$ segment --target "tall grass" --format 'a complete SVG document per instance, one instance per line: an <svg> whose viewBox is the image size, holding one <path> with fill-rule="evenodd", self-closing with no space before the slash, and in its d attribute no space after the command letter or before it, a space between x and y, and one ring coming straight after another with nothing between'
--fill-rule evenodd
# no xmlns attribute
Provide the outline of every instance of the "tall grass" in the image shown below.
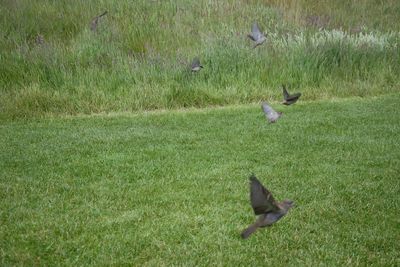
<svg viewBox="0 0 400 267"><path fill-rule="evenodd" d="M383 1L363 0L346 0L326 1L304 0L291 1L289 0L266 0L265 2L280 9L285 19L293 24L306 26L319 27L329 29L340 28L352 32L356 32L362 29L373 31L386 31L390 30L395 31L400 31L400 25L398 19L400 8L398 1L394 0Z"/></svg>
<svg viewBox="0 0 400 267"><path fill-rule="evenodd" d="M400 3L392 0L377 4L370 9L373 1L351 2L351 7L363 9L371 18L366 21L357 13L348 14L348 8L338 8L338 3L306 1L245 1L219 2L197 1L124 1L1 1L0 10L4 15L0 23L1 34L0 47L0 116L9 118L48 114L68 114L217 105L252 102L262 99L278 100L280 96L279 84L288 83L303 92L306 99L383 94L399 88L400 60L399 11ZM258 21L263 31L267 33L269 39L265 45L253 50L246 36L253 21ZM187 67L194 56L199 56L205 68L199 74L192 74ZM108 15L100 20L97 32L91 32L89 28L90 19L108 9ZM43 45L35 42L38 35L45 37ZM331 15L327 16L327 10L334 8ZM390 18L397 18L391 23L386 23Z"/></svg>

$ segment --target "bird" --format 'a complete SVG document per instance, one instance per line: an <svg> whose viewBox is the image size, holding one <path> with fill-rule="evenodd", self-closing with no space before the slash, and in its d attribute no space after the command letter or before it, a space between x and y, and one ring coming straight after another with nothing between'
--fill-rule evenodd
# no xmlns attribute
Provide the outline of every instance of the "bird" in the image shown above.
<svg viewBox="0 0 400 267"><path fill-rule="evenodd" d="M270 106L269 106L267 102L263 102L261 106L266 118L270 123L274 123L275 122L282 116L282 112L277 112Z"/></svg>
<svg viewBox="0 0 400 267"><path fill-rule="evenodd" d="M284 102L283 100L282 104L286 105L290 105L296 103L299 98L301 95L301 93L289 94L287 90L285 85L282 85L283 91Z"/></svg>
<svg viewBox="0 0 400 267"><path fill-rule="evenodd" d="M264 35L260 30L257 23L255 21L252 26L252 30L251 34L246 35L251 39L251 40L255 42L253 49L262 44L266 41L266 37Z"/></svg>
<svg viewBox="0 0 400 267"><path fill-rule="evenodd" d="M255 215L260 215L254 223L249 226L249 227L242 231L241 236L244 240L247 238L259 228L262 227L270 226L279 220L286 215L289 210L294 206L294 202L292 200L286 199L281 202L277 202L272 195L261 183L254 174L250 176L250 197L251 205L254 211Z"/></svg>
<svg viewBox="0 0 400 267"><path fill-rule="evenodd" d="M191 71L193 72L197 72L201 70L202 67L203 69L203 67L200 63L200 62L199 58L195 57L197 58L194 58L191 64Z"/></svg>
<svg viewBox="0 0 400 267"><path fill-rule="evenodd" d="M97 16L91 20L90 27L91 31L95 32L97 29L98 23L100 18L107 14L109 12L107 11L106 11L101 14L102 15Z"/></svg>
<svg viewBox="0 0 400 267"><path fill-rule="evenodd" d="M42 34L38 34L35 39L36 46L37 45L43 45L45 44L45 40L43 35Z"/></svg>

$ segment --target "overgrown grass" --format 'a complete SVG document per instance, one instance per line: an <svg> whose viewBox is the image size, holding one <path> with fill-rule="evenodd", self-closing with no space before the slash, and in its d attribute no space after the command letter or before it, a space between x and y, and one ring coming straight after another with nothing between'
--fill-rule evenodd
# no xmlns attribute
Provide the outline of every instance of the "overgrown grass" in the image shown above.
<svg viewBox="0 0 400 267"><path fill-rule="evenodd" d="M261 98L276 99L281 97L280 84L289 83L294 88L302 91L306 100L337 97L377 95L399 90L400 65L399 26L400 2L396 1L307 1L226 1L222 2L196 1L42 1L2 1L0 7L3 16L0 22L0 117L10 118L39 116L50 114L69 114L145 110L258 102ZM254 20L268 36L268 43L252 51L250 42L246 37ZM205 68L196 76L188 71L188 64L194 56L199 56ZM89 21L104 10L109 10L108 15L100 20L97 32L89 31ZM44 44L38 44L34 41L39 33L44 37Z"/></svg>
<svg viewBox="0 0 400 267"><path fill-rule="evenodd" d="M274 106L285 114L276 124L267 124L258 105L236 106L224 108L120 115L38 119L29 121L9 121L0 125L0 259L1 265L65 265L69 266L104 265L169 266L173 265L274 266L324 265L335 266L398 266L400 257L399 201L400 131L399 94L390 96L328 101L302 102L290 107ZM261 230L247 240L240 239L240 231L255 219L249 204L248 176L254 172L274 194L277 199L290 198L295 200L297 205L289 215L270 228Z"/></svg>

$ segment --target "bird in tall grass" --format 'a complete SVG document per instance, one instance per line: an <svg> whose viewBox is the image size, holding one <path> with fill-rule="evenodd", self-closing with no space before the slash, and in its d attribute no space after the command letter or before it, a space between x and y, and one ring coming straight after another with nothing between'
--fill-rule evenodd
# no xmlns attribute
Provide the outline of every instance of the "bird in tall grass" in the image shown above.
<svg viewBox="0 0 400 267"><path fill-rule="evenodd" d="M191 70L192 72L196 72L200 71L203 67L200 63L200 62L199 58L195 57L197 58L194 58L191 64Z"/></svg>
<svg viewBox="0 0 400 267"><path fill-rule="evenodd" d="M35 39L36 46L37 45L43 45L45 44L45 40L43 35L42 34L38 34Z"/></svg>
<svg viewBox="0 0 400 267"><path fill-rule="evenodd" d="M253 175L249 177L250 181L250 197L251 205L256 215L260 215L254 223L244 230L243 230L241 234L242 238L246 239L260 227L265 227L270 226L279 220L286 215L289 210L294 206L294 201L287 199L281 202L277 202L272 195L271 192L266 189L257 178L257 177Z"/></svg>
<svg viewBox="0 0 400 267"><path fill-rule="evenodd" d="M301 95L301 93L289 94L289 92L287 90L285 85L282 85L284 101L281 103L285 105L290 105L296 103L299 98Z"/></svg>
<svg viewBox="0 0 400 267"><path fill-rule="evenodd" d="M251 40L255 42L253 49L262 44L266 41L266 37L265 36L260 30L257 23L255 21L252 26L252 29L251 34L246 35L251 39Z"/></svg>
<svg viewBox="0 0 400 267"><path fill-rule="evenodd" d="M261 106L266 118L270 123L274 123L275 122L282 116L282 112L276 112L267 102L263 102Z"/></svg>
<svg viewBox="0 0 400 267"><path fill-rule="evenodd" d="M109 12L107 11L104 12L98 16L97 16L91 20L90 27L91 31L95 32L97 30L99 19L104 16Z"/></svg>

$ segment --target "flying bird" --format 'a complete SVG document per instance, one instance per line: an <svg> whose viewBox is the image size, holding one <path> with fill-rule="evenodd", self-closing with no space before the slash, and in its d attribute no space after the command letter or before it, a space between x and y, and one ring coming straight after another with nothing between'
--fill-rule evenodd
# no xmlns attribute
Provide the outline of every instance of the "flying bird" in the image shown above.
<svg viewBox="0 0 400 267"><path fill-rule="evenodd" d="M262 105L262 109L264 113L266 118L270 123L274 123L275 122L282 116L282 112L276 112L272 107L267 104L269 103L263 102Z"/></svg>
<svg viewBox="0 0 400 267"><path fill-rule="evenodd" d="M201 70L202 67L203 69L203 67L200 63L200 62L199 58L195 57L197 58L194 58L191 64L191 71L193 72L197 72Z"/></svg>
<svg viewBox="0 0 400 267"><path fill-rule="evenodd" d="M102 15L97 16L91 20L90 27L91 31L95 32L97 29L98 23L100 18L107 14L109 12L107 11L106 11L101 14Z"/></svg>
<svg viewBox="0 0 400 267"><path fill-rule="evenodd" d="M266 37L264 35L260 30L257 23L255 21L254 24L252 26L252 30L251 34L246 35L251 39L251 40L255 42L253 49L262 44L266 41Z"/></svg>
<svg viewBox="0 0 400 267"><path fill-rule="evenodd" d="M290 105L296 103L299 98L301 95L301 93L289 94L287 90L285 85L282 85L283 91L284 102L283 100L282 104L286 105Z"/></svg>
<svg viewBox="0 0 400 267"><path fill-rule="evenodd" d="M294 205L293 201L287 199L281 202L277 202L272 195L261 183L256 177L253 174L250 178L250 197L251 205L254 211L255 215L260 215L255 222L252 224L241 233L242 238L246 239L260 227L264 227L269 226L276 222L286 215L290 208L292 208Z"/></svg>

